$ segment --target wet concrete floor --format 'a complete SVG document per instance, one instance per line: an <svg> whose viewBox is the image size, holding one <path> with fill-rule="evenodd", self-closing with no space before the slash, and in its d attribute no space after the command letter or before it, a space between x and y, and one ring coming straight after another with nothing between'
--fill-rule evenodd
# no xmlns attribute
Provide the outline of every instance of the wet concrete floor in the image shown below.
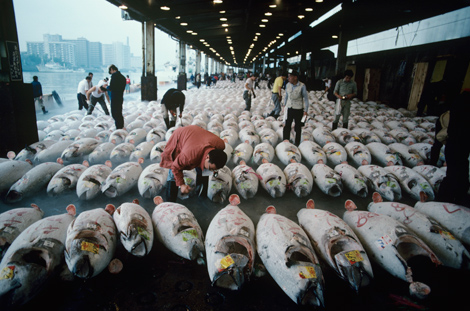
<svg viewBox="0 0 470 311"><path fill-rule="evenodd" d="M36 310L42 308L67 311L84 310L110 311L127 310L219 310L223 311L238 310L307 310L308 308L296 305L274 281L268 273L261 277L253 277L242 290L234 292L211 286L206 266L180 258L155 240L154 246L150 254L142 259L131 255L119 244L116 255L124 264L124 270L118 275L112 275L106 270L94 278L85 281L77 278L72 281L64 281L56 278L32 300L19 310ZM466 302L465 296L467 287L462 284L470 278L470 272L429 265L428 261L418 261L413 265L415 280L431 285L431 293L425 301L419 301L409 296L407 283L392 276L378 266L373 265L375 278L372 284L356 294L326 266L322 265L325 282L325 303L328 310L452 310ZM268 205L274 205L279 213L297 222L297 211L304 207L309 198L315 199L316 208L327 210L342 217L345 200L352 199L360 210L367 210L367 204L371 202L371 193L363 199L353 195L345 189L340 197L335 198L325 195L315 185L309 197L299 199L292 191L287 191L283 197L274 199L260 186L256 196L248 200L241 199L240 208L253 220L255 227ZM142 198L136 186L131 191L119 197L111 199L101 194L92 201L80 201L74 192L67 193L55 198L48 197L45 190L14 204L6 204L2 197L0 201L0 213L12 208L28 206L33 202L45 211L45 216L64 213L67 204L74 204L77 209L77 216L81 211L97 208L103 208L110 203L117 207L123 203L138 199L140 204L151 214L155 206L152 200ZM177 202L188 207L195 215L203 231L206 232L210 222L215 214L229 203L214 203L207 198L192 197ZM405 193L401 202L413 206L415 202ZM276 159L272 161L283 169L284 165ZM256 266L262 262L256 257ZM165 199L164 191L160 194ZM228 166L233 169L233 163ZM235 187L231 193L236 193Z"/></svg>

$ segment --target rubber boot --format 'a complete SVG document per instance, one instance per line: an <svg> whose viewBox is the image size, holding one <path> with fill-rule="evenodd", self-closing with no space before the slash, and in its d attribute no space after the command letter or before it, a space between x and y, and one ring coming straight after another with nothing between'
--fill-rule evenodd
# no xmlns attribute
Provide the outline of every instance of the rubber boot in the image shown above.
<svg viewBox="0 0 470 311"><path fill-rule="evenodd" d="M170 122L169 120L169 128L174 127L176 123L176 121L175 120L171 120Z"/></svg>
<svg viewBox="0 0 470 311"><path fill-rule="evenodd" d="M167 181L166 188L166 198L168 202L176 202L178 193L178 188L175 181Z"/></svg>
<svg viewBox="0 0 470 311"><path fill-rule="evenodd" d="M332 125L332 130L333 132L336 128L337 130L338 124L338 123L333 122Z"/></svg>
<svg viewBox="0 0 470 311"><path fill-rule="evenodd" d="M169 119L170 118L164 118L165 123L168 130L170 128Z"/></svg>
<svg viewBox="0 0 470 311"><path fill-rule="evenodd" d="M347 122L343 124L344 128L347 129L348 129L348 122Z"/></svg>
<svg viewBox="0 0 470 311"><path fill-rule="evenodd" d="M49 112L44 108L46 107L42 107L43 114L47 114Z"/></svg>

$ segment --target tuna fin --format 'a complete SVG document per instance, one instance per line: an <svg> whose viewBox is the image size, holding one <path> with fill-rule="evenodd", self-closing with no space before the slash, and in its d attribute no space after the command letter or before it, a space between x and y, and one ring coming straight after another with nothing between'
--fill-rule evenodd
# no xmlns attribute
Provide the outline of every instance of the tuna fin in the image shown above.
<svg viewBox="0 0 470 311"><path fill-rule="evenodd" d="M357 207L353 201L352 200L348 200L345 202L345 206L346 210L351 211L353 211L357 209Z"/></svg>
<svg viewBox="0 0 470 311"><path fill-rule="evenodd" d="M137 199L135 199L131 202L138 205L139 205L139 200Z"/></svg>
<svg viewBox="0 0 470 311"><path fill-rule="evenodd" d="M431 290L429 286L423 283L419 282L412 282L409 287L409 291L412 296L417 298L420 299L424 299L429 295Z"/></svg>
<svg viewBox="0 0 470 311"><path fill-rule="evenodd" d="M291 142L287 139L285 140L282 141L284 142Z"/></svg>
<svg viewBox="0 0 470 311"><path fill-rule="evenodd" d="M277 212L275 207L271 205L272 206L268 206L266 210L266 213L271 214L276 214Z"/></svg>
<svg viewBox="0 0 470 311"><path fill-rule="evenodd" d="M10 150L7 154L7 158L11 160L15 158L16 154L15 152L11 151Z"/></svg>
<svg viewBox="0 0 470 311"><path fill-rule="evenodd" d="M297 162L293 157L291 160L290 158L290 163L297 163Z"/></svg>
<svg viewBox="0 0 470 311"><path fill-rule="evenodd" d="M135 145L135 140L134 139L130 139L129 142L130 143Z"/></svg>
<svg viewBox="0 0 470 311"><path fill-rule="evenodd" d="M84 160L82 164L83 165L87 167L89 167L90 164L89 163L87 160Z"/></svg>
<svg viewBox="0 0 470 311"><path fill-rule="evenodd" d="M346 161L342 161L341 164L348 164L348 162Z"/></svg>
<svg viewBox="0 0 470 311"><path fill-rule="evenodd" d="M75 205L71 204L67 206L66 209L68 213L69 214L73 216L77 215L76 214L76 209Z"/></svg>
<svg viewBox="0 0 470 311"><path fill-rule="evenodd" d="M249 140L245 140L245 143L249 144Z"/></svg>
<svg viewBox="0 0 470 311"><path fill-rule="evenodd" d="M306 208L309 209L315 209L315 204L313 199L309 199L306 204Z"/></svg>
<svg viewBox="0 0 470 311"><path fill-rule="evenodd" d="M225 138L222 140L226 143L228 143L228 139L226 138Z"/></svg>
<svg viewBox="0 0 470 311"><path fill-rule="evenodd" d="M317 161L317 164L324 164L324 163L323 159L321 159Z"/></svg>
<svg viewBox="0 0 470 311"><path fill-rule="evenodd" d="M109 160L108 159L105 163L105 165L111 168L112 168L112 162Z"/></svg>
<svg viewBox="0 0 470 311"><path fill-rule="evenodd" d="M142 157L138 159L138 163L140 164L144 163L144 157L143 159Z"/></svg>
<svg viewBox="0 0 470 311"><path fill-rule="evenodd" d="M30 164L33 165L32 161L30 159L26 159L25 161Z"/></svg>
<svg viewBox="0 0 470 311"><path fill-rule="evenodd" d="M372 196L373 201L374 203L378 203L383 202L383 198L381 196L378 192L374 192Z"/></svg>
<svg viewBox="0 0 470 311"><path fill-rule="evenodd" d="M154 201L153 199L154 204L158 205L164 202L161 196L158 196L154 198Z"/></svg>
<svg viewBox="0 0 470 311"><path fill-rule="evenodd" d="M230 194L229 200L230 204L234 206L238 206L236 205L240 204L240 199L238 195L236 194L232 194L231 196Z"/></svg>
<svg viewBox="0 0 470 311"><path fill-rule="evenodd" d="M112 274L117 274L121 272L123 268L123 264L122 261L116 258L112 260L108 266L108 271Z"/></svg>
<svg viewBox="0 0 470 311"><path fill-rule="evenodd" d="M109 213L111 216L115 211L115 206L111 204L107 204L105 208L105 211Z"/></svg>
<svg viewBox="0 0 470 311"><path fill-rule="evenodd" d="M116 140L114 138L113 140L112 138L111 143L116 144Z"/></svg>
<svg viewBox="0 0 470 311"><path fill-rule="evenodd" d="M32 205L31 203L31 207L39 211L40 211L42 210L38 207L39 206L33 203Z"/></svg>
<svg viewBox="0 0 470 311"><path fill-rule="evenodd" d="M62 158L57 158L56 162L62 165L64 164L64 162Z"/></svg>
<svg viewBox="0 0 470 311"><path fill-rule="evenodd" d="M270 162L265 158L263 158L262 161L263 164L268 163Z"/></svg>
<svg viewBox="0 0 470 311"><path fill-rule="evenodd" d="M239 163L239 165L246 165L246 162L243 160L242 159Z"/></svg>
<svg viewBox="0 0 470 311"><path fill-rule="evenodd" d="M426 202L428 198L428 196L424 193L426 192L420 191L419 195L420 197L420 202Z"/></svg>

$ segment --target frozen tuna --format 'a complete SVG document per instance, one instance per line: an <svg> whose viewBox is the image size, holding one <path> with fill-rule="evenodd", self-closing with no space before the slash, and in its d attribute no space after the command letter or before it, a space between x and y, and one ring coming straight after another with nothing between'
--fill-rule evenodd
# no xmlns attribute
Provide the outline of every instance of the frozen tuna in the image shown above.
<svg viewBox="0 0 470 311"><path fill-rule="evenodd" d="M360 197L364 198L368 195L368 191L367 180L357 169L352 166L348 164L338 164L334 169L341 177L342 184L345 185L348 190L352 193Z"/></svg>
<svg viewBox="0 0 470 311"><path fill-rule="evenodd" d="M241 162L240 161L248 162L251 158L253 154L253 146L246 142L242 143L235 147L232 153L233 155L232 154L233 163L237 165Z"/></svg>
<svg viewBox="0 0 470 311"><path fill-rule="evenodd" d="M384 198L389 201L396 201L400 200L402 195L400 185L398 181L394 175L389 173L383 168L379 166L375 165L366 165L358 168L358 170L363 176L367 178L370 187L379 193Z"/></svg>
<svg viewBox="0 0 470 311"><path fill-rule="evenodd" d="M269 206L258 222L256 230L256 238L257 250L260 257L267 270L276 282L283 290L296 304L303 305L307 305L320 308L324 308L324 282L321 268L310 241L301 227L291 220L281 215L276 214L276 210L273 206Z"/></svg>
<svg viewBox="0 0 470 311"><path fill-rule="evenodd" d="M229 196L232 186L232 180L231 171L226 165L224 167L218 170L217 174L213 174L209 176L207 196L210 200L217 203L221 203L225 201Z"/></svg>
<svg viewBox="0 0 470 311"><path fill-rule="evenodd" d="M138 189L141 196L145 198L149 199L153 198L159 194L166 185L169 169L160 167L159 163L155 163L147 166L142 172L139 177L138 182Z"/></svg>
<svg viewBox="0 0 470 311"><path fill-rule="evenodd" d="M11 188L12 185L16 182L30 170L34 167L31 162L12 160L6 160L0 164L0 193Z"/></svg>
<svg viewBox="0 0 470 311"><path fill-rule="evenodd" d="M366 165L371 164L371 155L367 147L361 143L359 142L350 142L345 145L345 148L348 155L349 161L353 166L358 167L362 165Z"/></svg>
<svg viewBox="0 0 470 311"><path fill-rule="evenodd" d="M161 160L161 155L166 147L167 141L162 141L160 142L155 144L152 148L150 154L150 160L153 162L159 163Z"/></svg>
<svg viewBox="0 0 470 311"><path fill-rule="evenodd" d="M276 154L278 158L284 165L288 165L289 163L294 162L300 163L301 161L301 154L299 148L290 142L288 141L284 141L280 143L275 147Z"/></svg>
<svg viewBox="0 0 470 311"><path fill-rule="evenodd" d="M24 198L32 195L36 193L44 188L45 189L52 178L63 166L62 164L51 162L47 162L38 165L33 168L27 172L16 182L11 186L6 196L6 202L11 203L18 202Z"/></svg>
<svg viewBox="0 0 470 311"><path fill-rule="evenodd" d="M73 222L68 226L65 250L65 261L70 271L76 276L83 279L89 279L99 274L110 264L116 250L117 242L116 228L112 215L115 208L111 205L107 205L106 209L98 208L81 212Z"/></svg>
<svg viewBox="0 0 470 311"><path fill-rule="evenodd" d="M137 184L139 177L142 172L141 164L143 163L143 159L141 157L138 162L127 162L122 164L118 166L111 172L102 186L101 191L108 197L113 198L121 195L127 192Z"/></svg>
<svg viewBox="0 0 470 311"><path fill-rule="evenodd" d="M161 197L157 197L153 200L156 206L152 214L152 220L157 239L166 247L175 254L189 260L195 260L204 256L204 236L202 230L192 212L187 208L181 204L169 202L164 203Z"/></svg>
<svg viewBox="0 0 470 311"><path fill-rule="evenodd" d="M357 292L362 287L369 285L373 278L373 273L370 261L359 239L354 232L340 217L325 210L316 209L314 202L311 198L307 203L305 208L301 209L297 214L299 224L308 236L316 253L344 280L348 282L349 286Z"/></svg>
<svg viewBox="0 0 470 311"><path fill-rule="evenodd" d="M233 184L237 190L240 195L245 199L253 198L258 190L260 176L249 166L242 161L239 165L234 168L231 173L232 177Z"/></svg>
<svg viewBox="0 0 470 311"><path fill-rule="evenodd" d="M386 145L382 143L373 142L366 145L370 152L372 156L374 162L381 166L402 165L402 160L399 154L395 153Z"/></svg>
<svg viewBox="0 0 470 311"><path fill-rule="evenodd" d="M392 275L406 282L410 283L410 294L418 298L424 298L429 294L430 289L427 285L414 281L412 275L412 270L408 263L410 259L419 256L427 259L437 265L442 264L432 250L417 236L399 222L388 216L366 211L356 211L357 207L351 200L347 200L345 204L347 210L344 214L343 219L354 231L359 238L369 257L384 269Z"/></svg>
<svg viewBox="0 0 470 311"><path fill-rule="evenodd" d="M326 154L320 146L316 143L312 141L306 140L302 142L301 142L298 148L300 150L302 158L306 160L308 164L312 166L316 164L326 164L327 160L327 158Z"/></svg>
<svg viewBox="0 0 470 311"><path fill-rule="evenodd" d="M113 218L122 244L127 251L133 255L138 257L142 257L150 253L153 245L154 236L152 220L148 212L142 207L136 199L131 203L123 203L117 208L113 214Z"/></svg>
<svg viewBox="0 0 470 311"><path fill-rule="evenodd" d="M255 172L261 177L260 183L263 188L274 198L283 196L286 190L286 180L285 176L283 172L277 165L270 163L262 163Z"/></svg>
<svg viewBox="0 0 470 311"><path fill-rule="evenodd" d="M208 271L212 284L216 286L233 290L238 290L249 280L252 273L255 257L255 228L252 221L238 206L240 200L237 195L231 195L229 205L218 212L211 221L207 230L205 244Z"/></svg>
<svg viewBox="0 0 470 311"><path fill-rule="evenodd" d="M257 145L256 145L253 151L253 163L260 165L266 161L266 162L270 162L274 159L275 151L273 146L268 143L261 143Z"/></svg>
<svg viewBox="0 0 470 311"><path fill-rule="evenodd" d="M55 196L67 191L74 189L76 187L78 180L82 174L88 167L88 162L85 161L83 164L71 164L66 166L62 168L56 173L54 175L50 181L47 186L47 194L50 196Z"/></svg>
<svg viewBox="0 0 470 311"><path fill-rule="evenodd" d="M98 195L101 191L101 186L106 180L109 175L112 171L112 165L109 160L104 164L97 164L92 166L85 170L82 174L78 180L76 188L78 198L82 200L88 200L92 199Z"/></svg>
<svg viewBox="0 0 470 311"><path fill-rule="evenodd" d="M304 164L298 163L290 163L285 167L284 172L286 179L287 183L287 187L291 189L296 195L296 196L300 198L309 195L312 190L313 184L313 178L312 174L308 168Z"/></svg>
<svg viewBox="0 0 470 311"><path fill-rule="evenodd" d="M329 142L331 143L328 143L323 146L323 150L327 156L327 160L328 164L332 167L334 167L339 164L343 163L347 163L347 153L344 147L338 143L334 142Z"/></svg>
<svg viewBox="0 0 470 311"><path fill-rule="evenodd" d="M111 153L116 146L116 145L110 142L105 142L100 144L89 154L88 158L88 162L92 165L99 164L103 164L108 160L111 158Z"/></svg>
<svg viewBox="0 0 470 311"><path fill-rule="evenodd" d="M431 186L424 177L412 169L405 166L389 166L384 168L387 171L395 176L399 180L402 190L409 194L412 198L418 201L420 200L420 193L424 192L427 197L430 201L434 201L434 192Z"/></svg>
<svg viewBox="0 0 470 311"><path fill-rule="evenodd" d="M432 187L436 194L437 193L438 193L440 185L442 181L445 177L447 173L443 170L435 166L429 165L422 165L420 166L413 167L413 169L426 179Z"/></svg>
<svg viewBox="0 0 470 311"><path fill-rule="evenodd" d="M65 163L69 162L70 163L78 163L83 161L85 156L89 155L100 143L99 141L93 138L83 138L75 141L66 148L61 155L61 157Z"/></svg>
<svg viewBox="0 0 470 311"><path fill-rule="evenodd" d="M64 252L68 226L73 220L76 212L74 205L68 205L66 214L50 216L37 221L31 225L16 238L6 252L0 264L0 300L3 307L17 307L24 304L29 301L44 288L47 284L57 273L64 260Z"/></svg>
<svg viewBox="0 0 470 311"><path fill-rule="evenodd" d="M409 147L410 146L405 145L401 143L393 143L388 145L392 152L399 154L402 160L403 164L407 166L408 167L412 168L419 165L423 165L425 163L424 162L420 155L416 152L411 151Z"/></svg>
<svg viewBox="0 0 470 311"><path fill-rule="evenodd" d="M335 197L340 196L342 192L343 188L340 175L328 166L324 164L317 164L312 167L311 172L315 183L322 192L328 195Z"/></svg>
<svg viewBox="0 0 470 311"><path fill-rule="evenodd" d="M383 202L379 193L373 193L373 201L368 206L368 210L372 212L389 216L403 224L421 238L434 252L444 265L457 269L470 269L470 255L461 242L452 235L449 230L427 215L422 213L410 206L397 202Z"/></svg>
<svg viewBox="0 0 470 311"><path fill-rule="evenodd" d="M8 248L17 237L22 232L28 227L32 224L39 220L43 217L44 213L36 204L31 204L31 207L25 207L12 209L0 214L0 261Z"/></svg>

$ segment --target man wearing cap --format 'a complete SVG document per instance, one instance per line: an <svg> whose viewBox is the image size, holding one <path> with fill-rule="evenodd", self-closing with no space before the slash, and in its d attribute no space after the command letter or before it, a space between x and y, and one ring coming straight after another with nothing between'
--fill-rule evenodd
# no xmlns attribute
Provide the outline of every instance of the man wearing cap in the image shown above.
<svg viewBox="0 0 470 311"><path fill-rule="evenodd" d="M283 84L287 77L287 73L283 72L280 76L275 79L272 91L272 98L275 107L269 115L269 116L273 116L276 120L278 118L281 111L282 92L281 92Z"/></svg>
<svg viewBox="0 0 470 311"><path fill-rule="evenodd" d="M161 156L160 166L166 168L170 169L168 176L166 188L167 201L175 202L178 194L178 186L183 194L188 194L192 189L184 181L183 170L189 170L196 169L197 173L196 185L198 185L204 182L202 177L211 171L215 171L223 167L227 161L227 156L224 151L225 147L225 142L216 135L196 125L191 125L184 127L180 127L173 132L169 139Z"/></svg>
<svg viewBox="0 0 470 311"><path fill-rule="evenodd" d="M333 122L332 126L332 130L334 130L338 127L338 123L342 114L343 117L343 127L348 129L348 121L350 112L351 102L350 100L357 95L357 87L356 82L351 80L354 74L352 70L346 70L344 73L344 78L336 83L334 90L334 94L337 98L341 100L340 114L337 114Z"/></svg>
<svg viewBox="0 0 470 311"><path fill-rule="evenodd" d="M292 122L295 121L295 145L299 147L301 136L301 131L302 125L301 123L302 117L307 115L309 104L308 95L305 84L299 81L298 80L298 72L292 71L288 76L288 82L286 86L284 105L286 108L284 114L285 125L283 131L283 140L289 140L291 131Z"/></svg>

